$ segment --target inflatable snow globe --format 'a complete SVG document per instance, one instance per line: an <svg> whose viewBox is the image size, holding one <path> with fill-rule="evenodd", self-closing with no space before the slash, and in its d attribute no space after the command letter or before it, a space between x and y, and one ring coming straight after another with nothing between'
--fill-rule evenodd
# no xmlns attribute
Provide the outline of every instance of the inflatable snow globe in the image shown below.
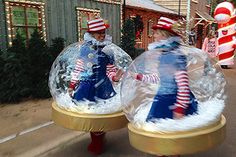
<svg viewBox="0 0 236 157"><path fill-rule="evenodd" d="M125 127L127 123L127 120L122 111L120 95L121 80L124 73L132 60L121 48L111 43L92 43L93 41L89 42L84 42L71 44L62 51L56 59L53 64L50 72L49 81L50 92L54 99L52 117L55 122L67 128L84 131L107 131Z"/></svg>
<svg viewBox="0 0 236 157"><path fill-rule="evenodd" d="M217 145L223 141L225 137L225 126L226 120L222 114L225 104L226 95L224 90L226 83L220 67L215 60L210 59L205 52L199 49L182 45L177 49L168 49L168 46L150 50L145 52L134 60L126 72L122 81L121 92L121 97L124 111L126 116L130 123L128 125L130 144L138 150L148 153L158 155L175 155L190 154L206 150Z"/></svg>

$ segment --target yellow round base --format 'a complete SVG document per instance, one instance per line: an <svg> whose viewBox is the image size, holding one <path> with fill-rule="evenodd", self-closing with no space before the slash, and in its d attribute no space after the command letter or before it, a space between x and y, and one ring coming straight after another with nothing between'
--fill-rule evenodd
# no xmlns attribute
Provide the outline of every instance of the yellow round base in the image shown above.
<svg viewBox="0 0 236 157"><path fill-rule="evenodd" d="M52 120L57 124L69 129L71 129L79 131L87 131L92 132L105 131L105 132L109 131L123 128L127 126L128 121L125 116L123 112L121 112L110 114L82 114L70 112L62 109L57 106L56 103L52 103Z"/></svg>
<svg viewBox="0 0 236 157"><path fill-rule="evenodd" d="M149 132L136 128L133 124L129 123L128 125L129 135L129 139L132 146L140 151L152 154L159 155L179 155L190 154L207 150L223 142L225 138L226 130L226 118L222 115L220 119L216 123L209 126L189 131L182 132L168 133L155 133Z"/></svg>

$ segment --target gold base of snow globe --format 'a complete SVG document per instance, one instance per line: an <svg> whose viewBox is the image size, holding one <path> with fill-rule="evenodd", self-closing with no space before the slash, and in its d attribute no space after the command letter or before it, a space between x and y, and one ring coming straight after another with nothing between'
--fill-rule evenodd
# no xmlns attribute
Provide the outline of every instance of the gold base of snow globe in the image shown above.
<svg viewBox="0 0 236 157"><path fill-rule="evenodd" d="M130 142L133 147L139 150L150 154L161 155L179 155L190 154L207 150L223 142L225 138L226 130L226 118L222 115L218 121L211 125L197 129L192 130L188 131L167 133L156 133L149 132L136 128L133 124L129 123L128 125L129 137Z"/></svg>
<svg viewBox="0 0 236 157"><path fill-rule="evenodd" d="M84 131L95 132L102 131L106 132L109 131L123 128L127 126L128 121L125 116L123 112L118 112L110 114L81 114L67 111L60 108L59 108L55 102L53 102L52 105L52 120L57 124L69 129L77 130L78 131Z"/></svg>

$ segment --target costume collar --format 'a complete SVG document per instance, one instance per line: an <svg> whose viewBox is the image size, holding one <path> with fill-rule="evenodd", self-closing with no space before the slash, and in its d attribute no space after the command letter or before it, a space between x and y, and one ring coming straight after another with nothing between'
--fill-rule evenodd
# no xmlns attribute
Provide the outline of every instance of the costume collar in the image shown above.
<svg viewBox="0 0 236 157"><path fill-rule="evenodd" d="M93 46L94 45L99 46L104 46L108 45L112 43L112 37L108 35L105 36L105 38L103 42L98 41L93 37L92 36L90 33L86 32L84 35L84 41L87 42L91 42Z"/></svg>
<svg viewBox="0 0 236 157"><path fill-rule="evenodd" d="M151 50L159 48L168 49L172 49L174 47L178 47L180 44L182 42L180 37L170 37L170 38L163 40L158 41L160 42L154 42L148 45L148 50Z"/></svg>

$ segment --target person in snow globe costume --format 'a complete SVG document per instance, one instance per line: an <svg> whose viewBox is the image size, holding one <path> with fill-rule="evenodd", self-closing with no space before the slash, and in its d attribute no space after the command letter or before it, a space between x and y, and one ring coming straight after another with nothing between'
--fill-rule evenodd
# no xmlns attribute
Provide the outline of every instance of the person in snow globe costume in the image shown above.
<svg viewBox="0 0 236 157"><path fill-rule="evenodd" d="M63 124L56 117L55 119L58 123L68 127L69 123L79 122L68 128L70 128L78 130L89 131L92 140L88 147L88 151L96 155L101 154L104 150L104 144L105 132L111 130L118 129L125 126L127 123L125 116L120 115L122 112L119 92L120 84L119 82L126 68L132 61L129 55L128 55L120 48L114 44L113 44L110 36L106 35L106 31L109 27L109 25L104 23L103 18L97 18L87 22L88 30L84 35L84 39L82 42L70 45L58 57L54 63L51 71L50 84L51 92L60 108L70 111L78 113L81 115L80 120L75 116L73 122L64 120ZM88 114L86 118L84 118L84 114ZM57 72L53 72L59 67ZM65 99L69 99L66 103ZM117 114L117 120L115 114Z"/></svg>
<svg viewBox="0 0 236 157"><path fill-rule="evenodd" d="M154 36L155 41L148 46L148 50L132 62L122 82L122 88L121 93L124 106L124 112L131 123L129 125L130 144L139 150L149 153L160 155L167 155L173 157L179 156L178 154L190 154L202 150L206 150L209 145L201 146L197 149L193 146L195 142L204 144L205 138L198 138L195 132L196 137L193 136L191 130L196 129L210 125L215 122L219 123L221 132L219 135L219 140L210 146L214 146L224 139L223 132L224 125L221 125L219 118L222 112L224 104L222 100L224 96L224 88L225 82L222 73L218 71L219 67L217 64L212 64L206 54L199 49L186 46L182 41L178 22L166 17L161 17L158 21L157 25L153 26ZM211 104L219 103L215 113L210 113L215 116L210 117L208 112L213 112L208 108L204 112L202 103L213 103ZM205 118L206 122L198 123L194 122L194 118L201 120ZM204 114L208 114L209 117L201 116ZM209 94L204 94L210 90L212 90ZM206 60L210 63L205 66ZM130 85L137 88L129 88ZM208 79L209 83L204 82ZM146 147L151 145L153 147ZM218 78L213 78L215 76ZM142 141L141 143L137 141Z"/></svg>
<svg viewBox="0 0 236 157"><path fill-rule="evenodd" d="M180 118L185 115L192 114L197 112L197 101L195 97L190 90L189 85L189 81L187 71L187 60L186 56L182 51L178 50L180 45L182 41L180 35L174 31L170 27L175 21L165 17L161 17L157 25L153 26L154 36L155 43L149 45L149 49L155 49L161 51L161 53L158 60L159 64L158 70L160 75L154 74L149 75L141 74L136 74L134 77L138 80L148 82L156 83L160 80L159 88L155 96L150 110L147 117L146 121L150 121L154 120L158 118ZM171 69L171 72L165 72L170 69Z"/></svg>
<svg viewBox="0 0 236 157"><path fill-rule="evenodd" d="M88 100L94 102L96 101L96 98L104 99L108 99L112 97L117 94L113 88L112 82L118 82L123 74L122 70L117 70L117 66L116 68L113 54L105 54L102 50L105 46L111 42L110 40L105 40L106 35L105 31L109 26L104 24L103 19L96 19L88 22L88 31L85 35L84 40L85 38L85 42L81 49L81 58L77 60L75 68L73 72L71 82L68 91L73 98L77 101L81 101ZM90 61L85 65L83 61L83 57ZM77 80L79 74L81 74L80 80ZM72 96L72 91L75 91L73 95ZM91 75L87 73L92 73Z"/></svg>

